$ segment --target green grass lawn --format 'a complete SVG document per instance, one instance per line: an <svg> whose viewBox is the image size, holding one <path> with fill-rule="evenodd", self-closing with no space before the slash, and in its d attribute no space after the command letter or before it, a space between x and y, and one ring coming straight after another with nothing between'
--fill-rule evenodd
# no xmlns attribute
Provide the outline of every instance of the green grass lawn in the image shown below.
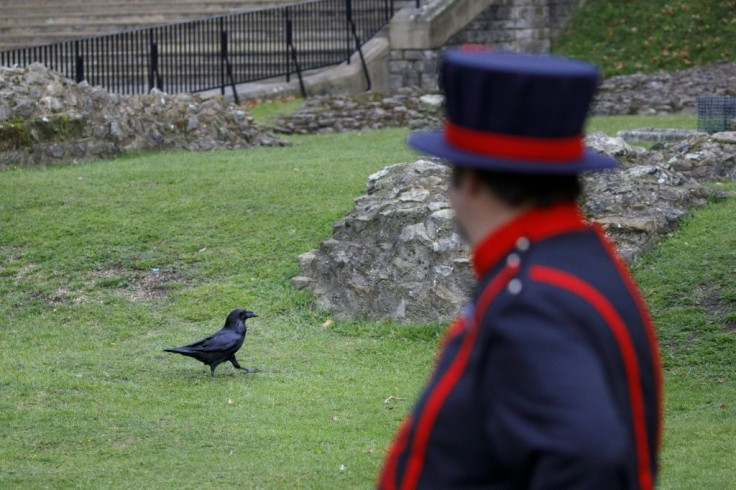
<svg viewBox="0 0 736 490"><path fill-rule="evenodd" d="M563 31L553 43L552 50L557 53L589 60L600 66L605 76L664 70L684 69L700 64L724 60L736 60L736 51L733 41L736 30L736 0L587 0L583 5L576 9L572 18Z"/></svg>
<svg viewBox="0 0 736 490"><path fill-rule="evenodd" d="M289 97L279 100L259 100L251 102L251 112L254 118L260 123L267 126L272 124L281 116L291 114L297 111L303 102L302 97Z"/></svg>
<svg viewBox="0 0 736 490"><path fill-rule="evenodd" d="M362 193L368 175L388 164L412 160L415 156L403 143L404 129L293 138L293 147L205 153L176 152L128 157L114 161L41 169L20 169L0 173L0 351L0 488L79 487L87 488L210 487L268 488L370 488L388 442L430 371L442 325L409 325L337 321L330 326L326 313L312 309L310 295L290 289L289 279L298 273L296 257L330 235L333 223L352 208L354 198ZM735 199L714 203L688 221L684 228L636 266L636 274L653 306L667 362L668 416L662 488L724 488L732 484L736 468L736 390L734 383L736 282ZM261 374L244 374L222 364L212 380L207 367L191 359L160 352L163 347L185 344L220 329L227 313L237 306L258 311L238 358L243 366L260 368Z"/></svg>
<svg viewBox="0 0 736 490"><path fill-rule="evenodd" d="M668 115L620 115L593 117L589 118L586 125L586 133L592 133L598 131L602 132L614 138L619 130L625 130L645 128L693 129L697 129L697 116L690 114L670 114Z"/></svg>
<svg viewBox="0 0 736 490"><path fill-rule="evenodd" d="M724 201L714 203L690 217L680 229L634 267L635 275L648 300L658 328L666 370L666 405L667 413L663 464L662 489L733 488L736 484L736 349L736 221L732 218L736 212L736 198ZM732 183L719 188L736 192L736 184Z"/></svg>

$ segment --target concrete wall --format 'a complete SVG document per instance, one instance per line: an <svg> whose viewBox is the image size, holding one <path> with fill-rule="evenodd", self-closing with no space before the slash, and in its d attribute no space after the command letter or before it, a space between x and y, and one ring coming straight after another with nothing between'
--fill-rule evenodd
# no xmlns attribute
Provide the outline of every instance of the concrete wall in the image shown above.
<svg viewBox="0 0 736 490"><path fill-rule="evenodd" d="M495 0L492 4L460 31L449 39L447 45L457 45L467 43L486 44L498 49L532 52L549 52L551 40L565 24L579 0Z"/></svg>
<svg viewBox="0 0 736 490"><path fill-rule="evenodd" d="M389 59L389 85L393 91L405 86L416 86L428 90L437 90L437 64L440 52L443 47L472 43L487 45L495 49L531 52L547 52L552 39L566 23L575 7L586 0L434 0L421 9L408 8L397 13L390 25L391 52Z"/></svg>

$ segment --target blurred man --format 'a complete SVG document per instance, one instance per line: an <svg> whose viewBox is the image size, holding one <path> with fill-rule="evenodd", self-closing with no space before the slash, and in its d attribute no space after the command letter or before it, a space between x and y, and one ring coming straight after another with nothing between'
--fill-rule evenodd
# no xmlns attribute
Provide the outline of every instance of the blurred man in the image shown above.
<svg viewBox="0 0 736 490"><path fill-rule="evenodd" d="M626 267L600 229L585 221L576 203L581 191L579 173L614 168L616 161L584 149L583 126L599 78L596 68L584 62L548 56L489 52L476 47L446 51L440 72L445 98L447 122L443 130L411 134L409 143L423 152L443 158L453 165L449 194L459 228L472 246L472 263L479 282L471 303L447 332L436 369L390 449L379 479L379 488L590 489L654 488L661 437L662 397L661 367L656 335L648 310Z"/></svg>

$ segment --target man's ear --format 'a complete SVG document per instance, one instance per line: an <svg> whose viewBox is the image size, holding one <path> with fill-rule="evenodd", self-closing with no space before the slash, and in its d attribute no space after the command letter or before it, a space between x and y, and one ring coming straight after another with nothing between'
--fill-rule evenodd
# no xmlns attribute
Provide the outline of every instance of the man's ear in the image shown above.
<svg viewBox="0 0 736 490"><path fill-rule="evenodd" d="M477 170L473 169L467 169L465 177L465 183L467 192L472 196L476 196L484 190L484 185L482 180Z"/></svg>

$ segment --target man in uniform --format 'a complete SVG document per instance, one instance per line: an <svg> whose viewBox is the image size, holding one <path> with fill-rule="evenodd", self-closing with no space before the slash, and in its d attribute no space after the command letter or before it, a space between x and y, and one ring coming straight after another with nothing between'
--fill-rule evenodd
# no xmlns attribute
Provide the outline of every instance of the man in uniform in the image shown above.
<svg viewBox="0 0 736 490"><path fill-rule="evenodd" d="M614 168L616 161L586 149L583 140L584 122L599 79L597 68L585 62L544 55L500 53L474 47L446 50L439 73L445 94L446 125L442 130L411 134L408 143L422 151L449 161L453 170L448 192L459 228L472 246L472 263L479 282L471 303L446 334L435 371L390 448L377 485L383 489L441 488L446 489L651 489L655 485L662 424L662 375L656 334L647 308L623 261L600 228L587 222L576 203L581 192L579 173Z"/></svg>

